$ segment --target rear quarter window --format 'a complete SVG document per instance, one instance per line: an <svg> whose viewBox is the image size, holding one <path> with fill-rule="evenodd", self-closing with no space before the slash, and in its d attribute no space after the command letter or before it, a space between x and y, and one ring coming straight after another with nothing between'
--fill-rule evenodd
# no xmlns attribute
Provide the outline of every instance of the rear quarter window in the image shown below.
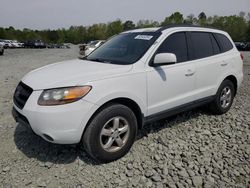
<svg viewBox="0 0 250 188"><path fill-rule="evenodd" d="M233 49L233 46L231 42L225 35L217 33L214 33L214 35L220 46L222 54L224 52L230 51L229 50Z"/></svg>

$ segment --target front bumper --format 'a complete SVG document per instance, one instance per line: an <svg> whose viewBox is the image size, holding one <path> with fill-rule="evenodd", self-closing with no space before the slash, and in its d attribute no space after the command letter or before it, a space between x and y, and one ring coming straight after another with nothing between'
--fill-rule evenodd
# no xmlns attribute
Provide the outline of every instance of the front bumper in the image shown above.
<svg viewBox="0 0 250 188"><path fill-rule="evenodd" d="M12 112L13 116L16 121L29 127L33 130L33 132L49 142L61 144L72 144L79 143L86 125L93 114L98 108L98 106L82 99L76 102L68 104L55 106L41 106L37 104L38 99L42 91L34 91L29 98L22 110L14 104L13 110Z"/></svg>
<svg viewBox="0 0 250 188"><path fill-rule="evenodd" d="M17 122L23 125L32 130L32 128L31 128L29 123L26 117L21 114L13 107L12 110L12 115L16 122Z"/></svg>

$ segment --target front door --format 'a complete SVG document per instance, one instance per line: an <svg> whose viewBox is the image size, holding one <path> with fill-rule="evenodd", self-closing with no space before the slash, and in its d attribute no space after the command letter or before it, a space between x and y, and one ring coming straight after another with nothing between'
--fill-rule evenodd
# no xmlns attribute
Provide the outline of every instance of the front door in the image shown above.
<svg viewBox="0 0 250 188"><path fill-rule="evenodd" d="M146 71L147 75L148 111L148 116L176 107L189 102L193 101L193 91L195 87L195 80L196 74L195 65L192 61L188 61L188 54L186 38L186 32L179 32L171 35L162 43L156 53L174 53L177 58L177 64L159 66L157 67L148 67Z"/></svg>

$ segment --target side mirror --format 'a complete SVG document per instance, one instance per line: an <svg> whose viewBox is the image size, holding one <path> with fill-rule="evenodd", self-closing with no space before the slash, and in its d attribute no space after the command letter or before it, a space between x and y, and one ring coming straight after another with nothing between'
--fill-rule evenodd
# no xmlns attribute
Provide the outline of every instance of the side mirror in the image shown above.
<svg viewBox="0 0 250 188"><path fill-rule="evenodd" d="M166 65L173 64L177 63L177 59L175 54L171 53L158 53L160 54L156 54L153 62L153 65L156 66Z"/></svg>

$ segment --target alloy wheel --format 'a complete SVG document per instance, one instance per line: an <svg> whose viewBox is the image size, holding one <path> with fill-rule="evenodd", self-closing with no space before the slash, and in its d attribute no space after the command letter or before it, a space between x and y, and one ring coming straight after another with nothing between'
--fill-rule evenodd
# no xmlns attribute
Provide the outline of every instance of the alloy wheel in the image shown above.
<svg viewBox="0 0 250 188"><path fill-rule="evenodd" d="M220 98L220 103L221 107L225 109L226 108L230 105L232 98L232 93L230 87L228 87L228 86L224 88L221 93Z"/></svg>
<svg viewBox="0 0 250 188"><path fill-rule="evenodd" d="M129 137L130 129L130 127L127 120L125 118L118 116L120 117L114 117L107 121L104 125L101 131L100 136L100 142L103 149L108 152L116 152L122 148L127 142Z"/></svg>

